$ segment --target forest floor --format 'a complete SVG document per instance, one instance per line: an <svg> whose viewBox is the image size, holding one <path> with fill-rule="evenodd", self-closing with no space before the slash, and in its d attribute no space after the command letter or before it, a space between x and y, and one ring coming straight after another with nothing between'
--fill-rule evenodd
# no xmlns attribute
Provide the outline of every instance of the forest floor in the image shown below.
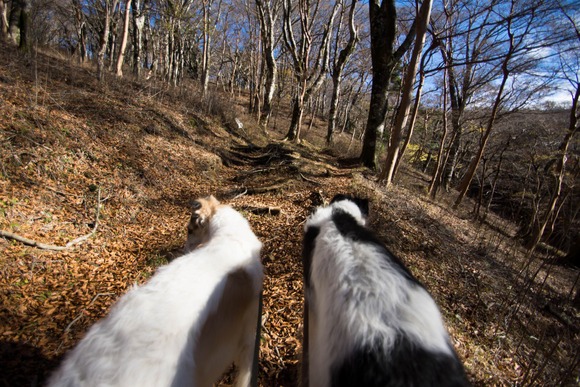
<svg viewBox="0 0 580 387"><path fill-rule="evenodd" d="M154 80L144 83L112 79L102 85L96 82L93 69L76 65L54 53L21 54L0 46L0 230L54 246L64 246L76 238L87 236L86 240L60 251L32 247L8 237L0 239L0 386L40 386L64 355L131 285L145 282L157 268L179 254L185 240L191 201L209 193L245 214L264 246L262 257L265 268L263 324L260 354L260 386L295 386L298 380L302 329L302 285L301 244L303 223L311 210L341 192L371 198L371 226L388 246L426 286L440 306L457 351L474 385L573 384L578 382L579 312L570 302L578 272L543 259L541 255L526 261L526 252L515 238L516 227L491 214L484 223L472 220L470 201L457 210L451 210L451 194L444 193L435 201L424 195L429 177L404 166L395 187L385 190L367 169L343 167L337 158L320 146L325 130L321 123L313 126L300 146L276 140L284 136L284 125L266 135L243 113L243 107L217 97L204 104L193 88L173 88ZM281 209L277 214L253 214L252 207ZM527 273L536 273L530 283L535 292L523 292ZM233 119L239 117L245 126L240 130Z"/></svg>

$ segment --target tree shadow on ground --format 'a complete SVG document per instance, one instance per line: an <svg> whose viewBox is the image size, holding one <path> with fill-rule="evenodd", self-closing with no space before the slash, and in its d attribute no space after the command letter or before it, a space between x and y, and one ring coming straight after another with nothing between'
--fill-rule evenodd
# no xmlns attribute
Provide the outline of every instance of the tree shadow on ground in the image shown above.
<svg viewBox="0 0 580 387"><path fill-rule="evenodd" d="M24 387L33 386L43 386L53 369L59 364L60 358L47 358L40 349L29 344L25 343L6 341L0 341L0 364L2 364L3 371L0 377L0 386L20 386Z"/></svg>

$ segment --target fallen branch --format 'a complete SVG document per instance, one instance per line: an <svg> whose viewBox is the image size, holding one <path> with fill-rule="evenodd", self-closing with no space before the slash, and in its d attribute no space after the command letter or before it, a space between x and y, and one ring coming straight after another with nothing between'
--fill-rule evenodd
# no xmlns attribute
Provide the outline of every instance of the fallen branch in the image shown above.
<svg viewBox="0 0 580 387"><path fill-rule="evenodd" d="M65 250L68 248L65 246L59 246L41 243L21 236L7 231L0 230L0 236L10 239L18 241L24 244L42 249L48 250L59 251Z"/></svg>
<svg viewBox="0 0 580 387"><path fill-rule="evenodd" d="M306 177L301 173L299 173L300 176L304 181L312 183L316 185L321 185L321 183L312 179L310 179Z"/></svg>
<svg viewBox="0 0 580 387"><path fill-rule="evenodd" d="M101 196L101 192L99 187L97 196L97 200L96 217L93 228L90 233L77 238L69 242L64 246L59 246L48 244L43 243L6 231L0 230L0 236L10 239L18 241L26 245L46 250L59 251L67 250L76 245L86 240L96 233L99 223Z"/></svg>
<svg viewBox="0 0 580 387"><path fill-rule="evenodd" d="M269 215L276 216L280 214L282 210L278 207L264 207L244 206L240 206L242 207L237 207L241 210L246 211L252 213L256 215Z"/></svg>

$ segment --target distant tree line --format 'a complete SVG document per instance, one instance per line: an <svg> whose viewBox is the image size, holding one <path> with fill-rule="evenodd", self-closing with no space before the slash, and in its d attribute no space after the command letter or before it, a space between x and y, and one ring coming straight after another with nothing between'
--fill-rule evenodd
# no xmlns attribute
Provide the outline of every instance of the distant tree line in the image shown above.
<svg viewBox="0 0 580 387"><path fill-rule="evenodd" d="M267 131L282 100L291 105L290 123L284 139L300 143L305 114L328 120L326 143L332 148L338 133L348 134L352 141L360 141L358 161L377 172L386 186L396 182L397 171L404 156L431 176L428 192L434 198L439 190L457 188L456 207L467 194L477 199L473 214L483 219L490 210L508 213L518 221L530 249L542 241L554 241L560 234L567 251L577 256L578 244L563 234L578 236L579 191L578 186L578 114L580 53L579 10L572 0L517 0L499 1L431 0L417 1L371 0L364 3L353 0L248 0L0 0L0 37L26 50L34 46L54 47L66 51L80 63L95 62L99 81L111 76L144 79L154 77L175 86L196 81L204 97L217 90L234 95L243 92L248 98L248 110ZM561 106L548 106L539 102L559 87L569 91L571 98Z"/></svg>

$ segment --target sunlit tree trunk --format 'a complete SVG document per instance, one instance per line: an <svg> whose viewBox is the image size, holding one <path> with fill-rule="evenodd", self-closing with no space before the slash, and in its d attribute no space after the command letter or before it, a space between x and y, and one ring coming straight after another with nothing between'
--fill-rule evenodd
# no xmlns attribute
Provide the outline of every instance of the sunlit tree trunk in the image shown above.
<svg viewBox="0 0 580 387"><path fill-rule="evenodd" d="M99 49L97 53L97 79L101 82L103 82L105 77L105 58L110 31L111 18L117 5L118 0L105 0L104 5L103 26L103 30L100 36L99 41Z"/></svg>
<svg viewBox="0 0 580 387"><path fill-rule="evenodd" d="M132 0L132 6L133 16L132 20L133 24L133 72L138 79L141 75L142 64L143 42L143 33L145 22L145 12L143 8L143 0Z"/></svg>
<svg viewBox="0 0 580 387"><path fill-rule="evenodd" d="M263 63L263 70L264 86L263 99L259 121L263 128L266 129L272 112L272 103L276 85L276 81L278 69L275 57L275 40L274 31L276 22L278 15L279 1L263 0L255 0L258 17L260 23L262 59Z"/></svg>
<svg viewBox="0 0 580 387"><path fill-rule="evenodd" d="M337 32L337 41L335 47L335 51L331 74L333 85L332 97L331 98L326 140L327 145L333 144L333 136L336 129L337 111L341 90L342 74L346 63L352 54L359 39L356 27L354 23L354 13L356 4L356 0L352 0L349 13L348 21L350 34L349 35L349 39L343 50L342 48L338 54L338 38L339 34ZM342 3L343 11L344 13L344 7Z"/></svg>
<svg viewBox="0 0 580 387"><path fill-rule="evenodd" d="M121 78L123 74L122 69L128 37L129 27L129 20L131 4L131 0L126 0L125 7L124 22L123 27L123 31L121 43L116 65L116 75Z"/></svg>

